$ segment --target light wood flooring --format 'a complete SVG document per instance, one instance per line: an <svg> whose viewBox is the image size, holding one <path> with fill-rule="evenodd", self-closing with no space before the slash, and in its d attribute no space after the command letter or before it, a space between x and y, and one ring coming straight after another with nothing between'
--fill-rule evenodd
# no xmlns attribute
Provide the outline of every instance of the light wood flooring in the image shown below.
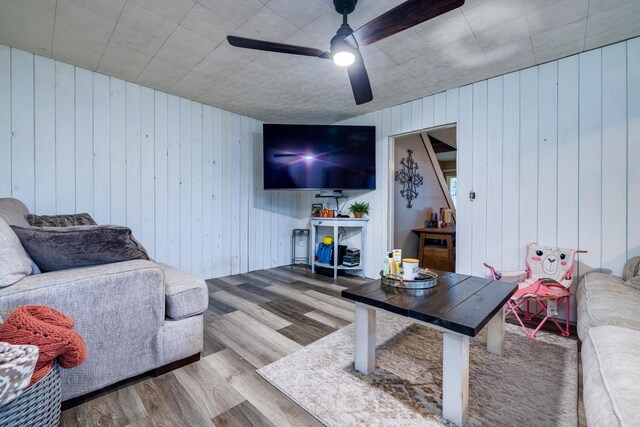
<svg viewBox="0 0 640 427"><path fill-rule="evenodd" d="M210 426L319 426L318 421L262 378L256 370L281 358L354 321L354 303L340 297L340 290L365 281L352 276L341 277L336 280L313 274L301 265L265 270L207 281L210 294L209 309L205 312L204 350L200 361L160 376L144 375L113 386L83 399L79 405L63 411L60 426ZM585 427L583 410L580 406L580 425Z"/></svg>
<svg viewBox="0 0 640 427"><path fill-rule="evenodd" d="M264 380L255 370L281 358L354 321L354 303L340 297L340 291L348 286L363 283L363 278L341 277L336 281L319 275L312 275L307 268L297 267L284 267L209 280L210 303L204 317L204 350L200 361L160 376L144 375L111 387L85 399L82 403L62 412L61 426L288 426L317 426L321 425L304 410Z"/></svg>

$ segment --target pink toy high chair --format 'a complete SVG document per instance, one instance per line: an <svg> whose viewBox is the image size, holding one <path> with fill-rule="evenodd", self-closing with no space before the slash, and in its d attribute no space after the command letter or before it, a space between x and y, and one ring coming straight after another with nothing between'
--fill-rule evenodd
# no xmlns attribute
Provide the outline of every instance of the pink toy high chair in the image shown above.
<svg viewBox="0 0 640 427"><path fill-rule="evenodd" d="M505 310L505 316L513 314L529 338L533 338L543 325L550 319L558 328L564 336L569 336L570 301L571 295L569 290L572 283L575 260L575 254L587 251L539 245L531 242L528 246L526 261L527 268L523 271L501 272L488 264L484 263L491 273L489 277L495 280L513 279L518 281L518 289L508 302ZM525 325L522 319L530 320L543 313L544 315L537 327L531 333ZM557 320L557 307L564 301L566 318L564 328ZM530 306L531 302L538 309L535 313L531 313Z"/></svg>

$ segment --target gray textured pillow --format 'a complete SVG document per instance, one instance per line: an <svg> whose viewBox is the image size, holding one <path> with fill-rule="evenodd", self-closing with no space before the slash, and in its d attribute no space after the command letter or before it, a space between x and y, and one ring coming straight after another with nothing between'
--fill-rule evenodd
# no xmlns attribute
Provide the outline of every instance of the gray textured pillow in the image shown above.
<svg viewBox="0 0 640 427"><path fill-rule="evenodd" d="M79 214L57 215L50 216L46 215L39 215L29 214L25 215L26 219L31 226L38 227L63 227L87 225L96 225L96 223L88 213L81 213Z"/></svg>
<svg viewBox="0 0 640 427"><path fill-rule="evenodd" d="M32 270L32 263L16 235L4 218L0 217L0 287L5 287L13 284L31 274Z"/></svg>
<svg viewBox="0 0 640 427"><path fill-rule="evenodd" d="M636 276L624 282L625 284L626 285L634 288L640 290L640 276Z"/></svg>
<svg viewBox="0 0 640 427"><path fill-rule="evenodd" d="M49 227L24 227L12 226L27 252L43 272L60 270L119 262L136 259L149 259L147 252L142 245L133 238L131 230L127 227L112 225L97 225L93 226Z"/></svg>
<svg viewBox="0 0 640 427"><path fill-rule="evenodd" d="M635 277L640 276L640 256L636 256L631 258L627 260L624 266L623 275L623 280L630 280Z"/></svg>

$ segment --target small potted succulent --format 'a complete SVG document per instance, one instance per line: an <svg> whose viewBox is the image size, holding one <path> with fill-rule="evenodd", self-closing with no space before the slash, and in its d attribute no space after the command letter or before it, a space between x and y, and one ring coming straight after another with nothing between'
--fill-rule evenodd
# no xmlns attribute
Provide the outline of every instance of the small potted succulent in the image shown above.
<svg viewBox="0 0 640 427"><path fill-rule="evenodd" d="M355 202L350 205L349 210L353 214L355 218L361 218L364 214L368 215L369 213L369 203L365 202Z"/></svg>

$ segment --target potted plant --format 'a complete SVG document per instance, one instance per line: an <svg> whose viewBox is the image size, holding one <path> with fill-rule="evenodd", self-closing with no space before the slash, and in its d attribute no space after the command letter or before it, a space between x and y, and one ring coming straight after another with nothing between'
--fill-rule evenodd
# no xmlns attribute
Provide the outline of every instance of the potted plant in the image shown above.
<svg viewBox="0 0 640 427"><path fill-rule="evenodd" d="M369 203L365 202L355 202L350 205L349 210L352 214L353 213L355 218L362 218L363 214L369 215Z"/></svg>

